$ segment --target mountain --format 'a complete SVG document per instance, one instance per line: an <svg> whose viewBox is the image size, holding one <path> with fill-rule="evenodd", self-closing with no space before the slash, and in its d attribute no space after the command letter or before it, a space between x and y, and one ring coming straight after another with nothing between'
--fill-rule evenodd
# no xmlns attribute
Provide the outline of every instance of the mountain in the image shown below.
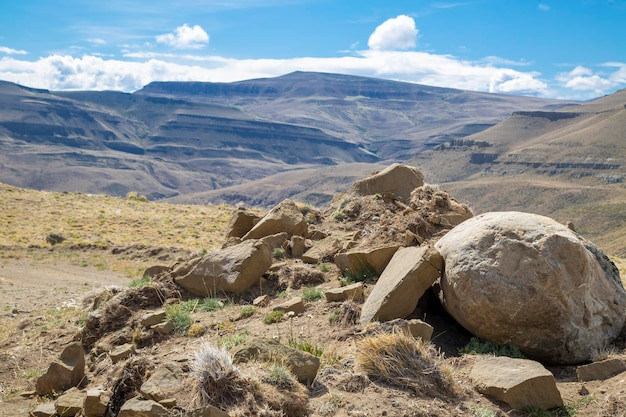
<svg viewBox="0 0 626 417"><path fill-rule="evenodd" d="M518 111L551 111L572 103L553 100L472 92L344 75L297 72L280 77L231 83L155 82L132 94L117 92L55 92L28 88L0 81L0 182L28 188L61 191L77 191L122 196L133 190L154 199L182 196L243 185L276 174L305 173L315 169L337 167L349 164L362 170L350 175L360 175L369 164L406 160L443 143L483 131ZM327 193L310 192L316 203L327 203ZM271 198L255 198L263 206L275 203Z"/></svg>

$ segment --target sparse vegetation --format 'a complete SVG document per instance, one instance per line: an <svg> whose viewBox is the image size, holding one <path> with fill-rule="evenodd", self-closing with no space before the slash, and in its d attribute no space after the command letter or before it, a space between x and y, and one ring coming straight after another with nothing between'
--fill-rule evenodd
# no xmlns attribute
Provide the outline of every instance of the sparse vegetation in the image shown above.
<svg viewBox="0 0 626 417"><path fill-rule="evenodd" d="M496 344L492 342L482 340L473 336L467 345L460 350L460 353L467 354L482 354L500 356L506 356L514 358L523 358L525 357L516 346L505 346Z"/></svg>
<svg viewBox="0 0 626 417"><path fill-rule="evenodd" d="M217 340L217 347L223 347L229 350L233 347L245 342L249 333L247 330L242 330L236 334L229 336L225 336Z"/></svg>
<svg viewBox="0 0 626 417"><path fill-rule="evenodd" d="M315 301L323 297L324 295L323 291L317 288L313 287L306 287L305 289L304 287L302 294L302 298L306 301Z"/></svg>
<svg viewBox="0 0 626 417"><path fill-rule="evenodd" d="M166 314L167 320L171 322L174 326L175 331L180 333L184 333L188 331L192 323L191 311L194 310L197 303L190 303L186 302L182 303L173 304L166 306Z"/></svg>
<svg viewBox="0 0 626 417"><path fill-rule="evenodd" d="M239 314L238 319L243 319L248 318L252 316L256 313L256 308L253 306L245 306L240 310Z"/></svg>
<svg viewBox="0 0 626 417"><path fill-rule="evenodd" d="M129 285L130 288L138 288L150 285L151 281L151 277L147 275L146 275L141 278L135 279L130 282Z"/></svg>
<svg viewBox="0 0 626 417"><path fill-rule="evenodd" d="M201 404L210 404L223 408L227 406L236 404L245 395L247 382L242 376L237 368L233 364L231 356L225 348L221 348L205 342L196 352L191 366L192 376L195 382L196 398L196 403Z"/></svg>
<svg viewBox="0 0 626 417"><path fill-rule="evenodd" d="M342 280L341 278L342 285L347 285L351 284L355 282L363 282L367 283L372 282L374 278L378 276L378 274L374 268L370 265L368 263L364 262L357 271L353 272L351 269L345 269L342 273Z"/></svg>
<svg viewBox="0 0 626 417"><path fill-rule="evenodd" d="M270 368L269 372L267 376L264 380L267 382L280 388L288 388L293 386L298 383L295 376L293 374L287 367L281 364L273 364Z"/></svg>
<svg viewBox="0 0 626 417"><path fill-rule="evenodd" d="M218 299L216 298L210 297L206 297L199 303L198 308L200 311L207 312L213 312L218 310L224 307L224 303Z"/></svg>
<svg viewBox="0 0 626 417"><path fill-rule="evenodd" d="M272 257L277 260L281 260L285 259L286 255L286 253L284 249L280 247L276 248L275 247L272 251Z"/></svg>
<svg viewBox="0 0 626 417"><path fill-rule="evenodd" d="M277 311L272 311L265 316L263 320L264 324L270 324L277 323L283 320L284 316L284 312L276 310Z"/></svg>

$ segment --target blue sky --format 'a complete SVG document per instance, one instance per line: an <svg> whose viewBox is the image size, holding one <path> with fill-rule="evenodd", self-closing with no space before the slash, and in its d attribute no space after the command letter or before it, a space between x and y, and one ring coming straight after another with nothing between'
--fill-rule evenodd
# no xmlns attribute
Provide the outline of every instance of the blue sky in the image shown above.
<svg viewBox="0 0 626 417"><path fill-rule="evenodd" d="M301 0L189 0L185 1L139 0L22 0L3 3L0 9L0 79L52 90L110 90L135 91L151 81L230 81L282 75L296 70L344 73L471 90L570 99L592 99L626 87L626 0L479 0L457 1L385 0L377 1Z"/></svg>

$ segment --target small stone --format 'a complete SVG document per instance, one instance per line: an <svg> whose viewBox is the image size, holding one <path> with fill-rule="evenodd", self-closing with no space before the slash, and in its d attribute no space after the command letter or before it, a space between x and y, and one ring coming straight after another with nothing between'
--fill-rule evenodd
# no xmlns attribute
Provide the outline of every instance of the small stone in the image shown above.
<svg viewBox="0 0 626 417"><path fill-rule="evenodd" d="M295 297L273 308L274 311L282 311L286 313L291 312L296 314L300 314L304 312L304 303L302 297Z"/></svg>
<svg viewBox="0 0 626 417"><path fill-rule="evenodd" d="M166 314L165 310L157 310L159 311L151 312L147 313L142 316L140 324L146 327L152 326L160 323L166 320Z"/></svg>
<svg viewBox="0 0 626 417"><path fill-rule="evenodd" d="M151 327L151 329L160 334L164 335L171 334L174 330L174 326L172 322L168 321L157 324Z"/></svg>
<svg viewBox="0 0 626 417"><path fill-rule="evenodd" d="M261 295L255 298L253 302L253 305L259 307L265 307L270 304L270 299L269 295L265 294L266 295Z"/></svg>
<svg viewBox="0 0 626 417"><path fill-rule="evenodd" d="M110 398L109 394L105 391L101 389L95 388L87 390L83 406L83 412L86 417L102 417L105 415Z"/></svg>
<svg viewBox="0 0 626 417"><path fill-rule="evenodd" d="M51 417L56 415L56 411L55 404L54 402L47 402L49 403L44 403L37 406L31 413L33 417Z"/></svg>
<svg viewBox="0 0 626 417"><path fill-rule="evenodd" d="M585 385L582 385L579 391L579 394L583 396L586 396L590 394L590 392L586 387Z"/></svg>
<svg viewBox="0 0 626 417"><path fill-rule="evenodd" d="M85 397L85 392L80 390L77 388L72 388L57 398L55 402L56 411L59 416L64 417L72 417L78 414L83 408L84 401Z"/></svg>
<svg viewBox="0 0 626 417"><path fill-rule="evenodd" d="M363 284L362 281L342 287L327 290L324 292L327 302L339 302L349 300L357 301L360 300L363 294Z"/></svg>
<svg viewBox="0 0 626 417"><path fill-rule="evenodd" d="M109 355L111 360L114 364L121 361L126 359L135 353L135 347L132 343L128 343L117 347L111 351Z"/></svg>

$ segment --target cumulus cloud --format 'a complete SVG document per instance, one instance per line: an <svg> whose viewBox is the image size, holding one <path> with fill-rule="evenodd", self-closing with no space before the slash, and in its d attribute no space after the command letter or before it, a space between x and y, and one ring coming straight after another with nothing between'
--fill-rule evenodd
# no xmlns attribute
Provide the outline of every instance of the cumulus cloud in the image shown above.
<svg viewBox="0 0 626 417"><path fill-rule="evenodd" d="M9 55L26 55L27 53L26 51L22 50L18 50L11 48L3 46L0 46L0 53L3 53Z"/></svg>
<svg viewBox="0 0 626 417"><path fill-rule="evenodd" d="M538 6L538 9L544 11L549 11L551 9L549 5L544 3L540 3Z"/></svg>
<svg viewBox="0 0 626 417"><path fill-rule="evenodd" d="M595 94L600 95L617 86L617 82L595 73L589 68L582 66L577 66L572 70L565 73L561 73L557 75L557 80L566 88L577 91L591 91ZM619 74L619 70L611 76L614 77Z"/></svg>
<svg viewBox="0 0 626 417"><path fill-rule="evenodd" d="M165 44L178 49L201 49L209 43L209 36L201 26L197 25L191 27L184 23L183 25L175 29L173 33L164 34L156 36L156 41L159 43Z"/></svg>
<svg viewBox="0 0 626 417"><path fill-rule="evenodd" d="M416 40L418 33L414 19L405 15L400 15L395 18L389 19L377 27L374 32L370 35L368 42L369 48L373 50L404 50L416 47Z"/></svg>

